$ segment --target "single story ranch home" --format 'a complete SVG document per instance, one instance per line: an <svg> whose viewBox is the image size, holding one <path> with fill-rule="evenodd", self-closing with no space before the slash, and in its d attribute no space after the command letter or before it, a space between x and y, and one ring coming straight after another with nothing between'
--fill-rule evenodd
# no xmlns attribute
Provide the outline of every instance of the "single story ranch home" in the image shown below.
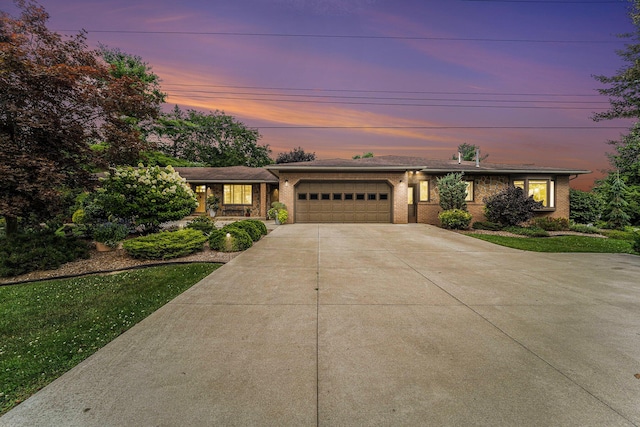
<svg viewBox="0 0 640 427"><path fill-rule="evenodd" d="M438 215L440 211L436 179L452 172L464 172L463 178L467 183L467 206L475 221L485 220L483 198L500 191L510 185L519 187L544 205L537 215L569 218L569 182L572 178L591 171L530 165L495 164L475 161L439 160L400 156L381 156L361 159L335 159L270 165L263 168L235 167L227 168L175 168L192 186L200 201L199 211L204 212L204 201L209 194L220 196L222 215L240 214L249 210L251 215L264 217L271 203L276 200L285 203L289 212L288 223L416 223L439 224Z"/></svg>

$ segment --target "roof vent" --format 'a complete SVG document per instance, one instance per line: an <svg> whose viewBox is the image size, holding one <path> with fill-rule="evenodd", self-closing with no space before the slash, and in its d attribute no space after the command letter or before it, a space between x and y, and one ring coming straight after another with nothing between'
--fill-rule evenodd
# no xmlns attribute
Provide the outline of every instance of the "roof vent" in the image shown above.
<svg viewBox="0 0 640 427"><path fill-rule="evenodd" d="M458 164L462 163L461 162L461 153L459 150L458 155Z"/></svg>
<svg viewBox="0 0 640 427"><path fill-rule="evenodd" d="M476 148L475 158L476 162L476 167L479 167L480 157L480 149L478 148Z"/></svg>

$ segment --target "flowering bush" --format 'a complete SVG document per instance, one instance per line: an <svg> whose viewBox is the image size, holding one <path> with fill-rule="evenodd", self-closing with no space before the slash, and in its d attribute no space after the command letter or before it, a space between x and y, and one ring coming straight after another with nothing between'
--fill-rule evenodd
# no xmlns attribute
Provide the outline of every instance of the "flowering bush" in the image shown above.
<svg viewBox="0 0 640 427"><path fill-rule="evenodd" d="M197 206L197 198L185 180L170 166L163 168L157 166L146 168L139 164L138 168L129 167L113 169L102 181L102 187L99 191L98 201L110 215L125 219L135 225L143 225L152 229L157 227L162 222L180 219L190 214Z"/></svg>

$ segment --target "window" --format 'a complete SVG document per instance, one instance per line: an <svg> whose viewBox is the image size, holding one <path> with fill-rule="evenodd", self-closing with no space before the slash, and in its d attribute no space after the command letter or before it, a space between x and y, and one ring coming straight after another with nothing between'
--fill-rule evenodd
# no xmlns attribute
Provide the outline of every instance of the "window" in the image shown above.
<svg viewBox="0 0 640 427"><path fill-rule="evenodd" d="M204 185L196 185L195 188L195 192L198 193L206 193L206 186Z"/></svg>
<svg viewBox="0 0 640 427"><path fill-rule="evenodd" d="M365 200L365 194L363 193L357 193L356 196L356 200Z"/></svg>
<svg viewBox="0 0 640 427"><path fill-rule="evenodd" d="M472 181L465 181L466 185L466 194L465 201L473 201L474 199L474 182Z"/></svg>
<svg viewBox="0 0 640 427"><path fill-rule="evenodd" d="M322 193L321 196L321 200L330 200L330 194L328 193Z"/></svg>
<svg viewBox="0 0 640 427"><path fill-rule="evenodd" d="M299 193L298 196L298 200L307 200L307 193Z"/></svg>
<svg viewBox="0 0 640 427"><path fill-rule="evenodd" d="M319 196L318 193L310 193L309 196L309 200L318 200Z"/></svg>
<svg viewBox="0 0 640 427"><path fill-rule="evenodd" d="M223 190L223 203L226 205L252 205L252 185L224 185Z"/></svg>
<svg viewBox="0 0 640 427"><path fill-rule="evenodd" d="M526 178L524 179L518 179L513 181L513 185L516 187L522 188L527 195L531 197L532 196L535 201L542 202L544 208L555 208L555 182L550 179L530 179Z"/></svg>
<svg viewBox="0 0 640 427"><path fill-rule="evenodd" d="M366 196L368 196L367 200L374 201L377 199L376 194L377 193L370 193Z"/></svg>
<svg viewBox="0 0 640 427"><path fill-rule="evenodd" d="M333 200L342 200L342 193L333 193Z"/></svg>
<svg viewBox="0 0 640 427"><path fill-rule="evenodd" d="M407 190L408 191L407 194L408 205L413 205L414 203L414 188L413 186L409 186Z"/></svg>
<svg viewBox="0 0 640 427"><path fill-rule="evenodd" d="M344 200L353 200L354 198L354 197L353 193L345 193L344 196Z"/></svg>
<svg viewBox="0 0 640 427"><path fill-rule="evenodd" d="M380 193L379 196L379 200L388 200L388 194L386 193Z"/></svg>
<svg viewBox="0 0 640 427"><path fill-rule="evenodd" d="M429 201L429 181L420 181L419 190L419 201L423 202L428 201Z"/></svg>

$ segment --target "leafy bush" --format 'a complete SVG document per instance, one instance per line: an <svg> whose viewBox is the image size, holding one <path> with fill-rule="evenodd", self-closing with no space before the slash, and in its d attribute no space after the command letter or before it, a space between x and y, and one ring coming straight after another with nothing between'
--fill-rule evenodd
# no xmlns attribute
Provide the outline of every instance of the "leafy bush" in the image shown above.
<svg viewBox="0 0 640 427"><path fill-rule="evenodd" d="M446 210L442 212L438 215L440 221L443 227L450 229L465 229L469 227L469 224L473 216L468 212L464 210L460 209L452 209L450 210Z"/></svg>
<svg viewBox="0 0 640 427"><path fill-rule="evenodd" d="M534 219L530 222L532 226L540 228L547 231L566 231L570 229L569 219L565 218L539 217Z"/></svg>
<svg viewBox="0 0 640 427"><path fill-rule="evenodd" d="M278 210L275 208L269 208L267 212L267 219L274 219L278 216L277 215Z"/></svg>
<svg viewBox="0 0 640 427"><path fill-rule="evenodd" d="M49 230L36 233L29 233L13 235L9 238L0 238L0 277L14 276L38 270L54 269L65 263L81 258L85 259L89 257L88 245L84 241L74 238L68 238L56 235Z"/></svg>
<svg viewBox="0 0 640 427"><path fill-rule="evenodd" d="M227 229L232 227L241 229L245 231L249 235L253 242L259 241L262 236L261 230L254 223L247 221L243 220L239 221L226 225L223 229Z"/></svg>
<svg viewBox="0 0 640 427"><path fill-rule="evenodd" d="M225 227L222 229L214 230L209 237L209 245L212 250L223 252L236 252L245 250L252 246L253 242L251 238L247 232L237 227Z"/></svg>
<svg viewBox="0 0 640 427"><path fill-rule="evenodd" d="M248 219L243 221L248 222L249 222L254 224L258 229L263 236L268 234L268 230L266 225L261 221L256 219Z"/></svg>
<svg viewBox="0 0 640 427"><path fill-rule="evenodd" d="M80 208L75 211L72 216L72 222L75 224L83 224L85 221L85 213L84 209Z"/></svg>
<svg viewBox="0 0 640 427"><path fill-rule="evenodd" d="M123 242L123 247L130 256L134 258L147 259L170 259L188 255L202 250L207 239L201 231L193 229L185 229L172 232L166 231L132 239Z"/></svg>
<svg viewBox="0 0 640 427"><path fill-rule="evenodd" d="M282 209L278 211L277 215L278 221L281 223L279 224L284 224L287 222L288 218L288 212L286 209Z"/></svg>
<svg viewBox="0 0 640 427"><path fill-rule="evenodd" d="M571 224L570 226L570 230L572 231L589 234L598 234L600 230L597 227L589 225L581 224Z"/></svg>
<svg viewBox="0 0 640 427"><path fill-rule="evenodd" d="M635 252L640 253L640 232L636 231L634 234L632 244L632 248Z"/></svg>
<svg viewBox="0 0 640 427"><path fill-rule="evenodd" d="M216 229L215 222L208 217L210 216L206 215L201 215L197 217L188 223L185 228L188 228L198 230L202 232L206 235L210 235L212 231Z"/></svg>
<svg viewBox="0 0 640 427"><path fill-rule="evenodd" d="M437 179L437 187L439 195L439 204L445 211L454 210L466 210L466 201L467 185L462 178L464 173L450 173L442 177Z"/></svg>
<svg viewBox="0 0 640 427"><path fill-rule="evenodd" d="M550 236L547 231L537 227L526 227L510 226L505 228L503 230L511 233L525 236L530 237L548 237Z"/></svg>
<svg viewBox="0 0 640 427"><path fill-rule="evenodd" d="M601 218L603 210L603 201L600 195L596 193L582 191L580 190L570 189L570 219L579 224L592 224L597 222Z"/></svg>
<svg viewBox="0 0 640 427"><path fill-rule="evenodd" d="M520 224L529 220L534 216L534 210L542 208L542 203L534 201L532 197L527 197L520 187L510 186L500 192L488 197L483 200L485 204L485 215L489 221L498 223L505 226L512 226Z"/></svg>
<svg viewBox="0 0 640 427"><path fill-rule="evenodd" d="M143 225L150 229L157 229L160 223L180 219L190 214L197 206L197 200L195 195L184 179L170 166L163 168L157 166L145 168L141 165L137 168L130 167L113 169L102 182L102 187L99 191L96 202L110 215L128 220L134 225Z"/></svg>
<svg viewBox="0 0 640 427"><path fill-rule="evenodd" d="M472 228L475 229L480 230L484 230L497 231L502 230L503 227L500 224L488 221L477 221L472 224Z"/></svg>
<svg viewBox="0 0 640 427"><path fill-rule="evenodd" d="M116 246L128 236L129 232L129 228L123 224L111 222L99 224L93 229L93 239L106 245L112 247Z"/></svg>

